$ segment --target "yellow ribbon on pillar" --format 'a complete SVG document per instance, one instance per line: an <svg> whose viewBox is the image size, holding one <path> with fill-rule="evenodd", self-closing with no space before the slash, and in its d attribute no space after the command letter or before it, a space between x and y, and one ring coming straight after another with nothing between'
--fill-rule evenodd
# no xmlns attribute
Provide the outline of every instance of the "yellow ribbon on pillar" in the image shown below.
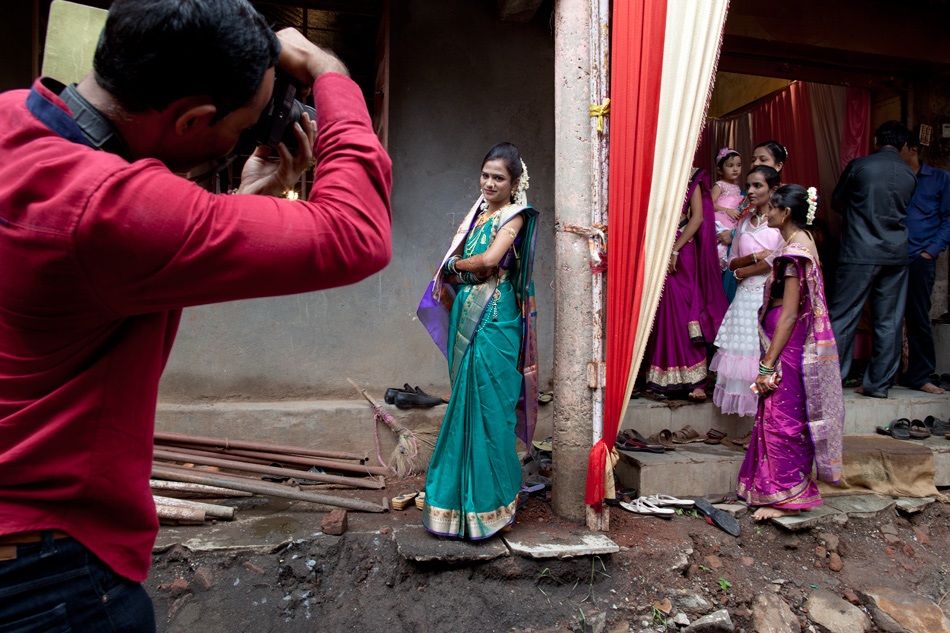
<svg viewBox="0 0 950 633"><path fill-rule="evenodd" d="M608 97L602 104L589 106L589 117L597 117L597 131L602 132L604 128L604 117L609 116L609 106L610 100Z"/></svg>

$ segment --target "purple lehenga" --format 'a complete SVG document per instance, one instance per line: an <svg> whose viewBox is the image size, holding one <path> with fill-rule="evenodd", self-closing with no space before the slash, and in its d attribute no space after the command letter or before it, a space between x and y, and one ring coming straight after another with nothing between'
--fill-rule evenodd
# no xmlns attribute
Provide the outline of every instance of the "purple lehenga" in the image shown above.
<svg viewBox="0 0 950 633"><path fill-rule="evenodd" d="M728 306L724 292L719 268L715 227L715 210L711 199L708 174L703 170L698 170L691 180L683 209L684 214L689 210L691 197L698 187L702 199L703 221L693 238L680 249L676 272L667 276L663 294L657 309L647 356L649 362L646 374L646 387L655 391L666 392L688 389L702 389L707 382L706 343L714 340ZM680 236L686 223L681 223L675 238Z"/></svg>
<svg viewBox="0 0 950 633"><path fill-rule="evenodd" d="M775 368L781 380L773 393L760 399L751 443L740 470L736 493L750 505L768 505L788 510L813 507L823 503L812 476L812 464L816 465L817 479L833 484L840 482L844 408L836 346L830 324L819 265L808 250L793 242L778 253L773 270L764 288L765 301L760 313L760 339L765 353L782 312L782 306L768 308L772 286L780 274L790 283L799 283L801 289L799 315L789 339L782 350Z"/></svg>

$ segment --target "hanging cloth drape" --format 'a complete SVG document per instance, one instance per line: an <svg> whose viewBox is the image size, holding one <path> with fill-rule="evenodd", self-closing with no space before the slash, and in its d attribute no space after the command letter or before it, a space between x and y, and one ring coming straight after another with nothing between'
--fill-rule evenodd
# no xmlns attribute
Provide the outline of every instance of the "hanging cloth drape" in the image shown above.
<svg viewBox="0 0 950 633"><path fill-rule="evenodd" d="M607 241L612 263L608 274L605 413L603 438L594 445L589 459L586 502L599 512L604 497L606 464L629 400L636 372L643 356L663 284L664 275L710 95L726 12L727 0L634 0L614 3L612 49L609 202L610 231Z"/></svg>
<svg viewBox="0 0 950 633"><path fill-rule="evenodd" d="M804 82L794 82L762 103L753 112L753 130L758 142L773 139L783 144L789 153L781 175L783 184L795 183L807 187L819 185L817 153L808 84Z"/></svg>
<svg viewBox="0 0 950 633"><path fill-rule="evenodd" d="M870 92L866 89L852 88L847 89L845 112L845 119L842 132L840 164L842 171L852 159L868 155L871 148L870 111Z"/></svg>

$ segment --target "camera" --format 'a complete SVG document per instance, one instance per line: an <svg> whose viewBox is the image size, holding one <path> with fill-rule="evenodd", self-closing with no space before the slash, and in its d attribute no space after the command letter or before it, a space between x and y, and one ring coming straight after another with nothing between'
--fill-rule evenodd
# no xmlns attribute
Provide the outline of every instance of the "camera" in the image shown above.
<svg viewBox="0 0 950 633"><path fill-rule="evenodd" d="M293 155L298 151L298 141L293 124L301 121L303 112L307 113L311 121L315 120L316 110L296 99L298 85L290 75L278 68L275 74L275 82L272 96L256 124L246 132L242 142L242 146L252 148L257 145L263 145L275 149L283 141Z"/></svg>

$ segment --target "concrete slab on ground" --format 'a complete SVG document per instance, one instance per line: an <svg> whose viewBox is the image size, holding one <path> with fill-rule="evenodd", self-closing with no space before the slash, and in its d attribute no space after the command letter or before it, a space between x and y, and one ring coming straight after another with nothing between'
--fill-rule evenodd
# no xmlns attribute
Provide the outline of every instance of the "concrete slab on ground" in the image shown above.
<svg viewBox="0 0 950 633"><path fill-rule="evenodd" d="M728 504L722 503L720 504L713 504L714 507L723 511L737 518L740 518L746 514L749 508L746 504L742 503Z"/></svg>
<svg viewBox="0 0 950 633"><path fill-rule="evenodd" d="M450 562L465 562L489 560L510 555L509 550L501 540L493 538L480 541L469 541L436 537L420 525L406 525L393 528L393 538L401 555L407 559L419 562L435 561Z"/></svg>
<svg viewBox="0 0 950 633"><path fill-rule="evenodd" d="M285 515L269 515L244 517L232 522L219 522L213 525L205 525L197 529L193 526L163 526L157 536L153 551L161 552L176 544L180 544L192 551L245 551L264 554L273 552L298 539L305 538L310 539L323 536L319 529L319 524L306 524L294 517Z"/></svg>
<svg viewBox="0 0 950 633"><path fill-rule="evenodd" d="M881 495L849 495L824 498L824 505L845 513L851 518L873 518L887 514L893 515L896 502L893 498Z"/></svg>
<svg viewBox="0 0 950 633"><path fill-rule="evenodd" d="M555 534L540 532L530 532L518 533L517 527L512 533L503 535L503 539L513 553L530 558L556 558L560 559L584 556L611 554L619 552L619 546L603 534L584 532L566 532Z"/></svg>
<svg viewBox="0 0 950 633"><path fill-rule="evenodd" d="M921 511L936 501L936 499L932 497L915 498L913 497L899 497L895 499L897 509L908 514L915 514Z"/></svg>
<svg viewBox="0 0 950 633"><path fill-rule="evenodd" d="M796 516L789 516L771 519L771 521L783 528L792 531L798 531L812 528L820 524L829 523L833 521L843 523L847 521L848 515L841 511L826 504L809 509Z"/></svg>

